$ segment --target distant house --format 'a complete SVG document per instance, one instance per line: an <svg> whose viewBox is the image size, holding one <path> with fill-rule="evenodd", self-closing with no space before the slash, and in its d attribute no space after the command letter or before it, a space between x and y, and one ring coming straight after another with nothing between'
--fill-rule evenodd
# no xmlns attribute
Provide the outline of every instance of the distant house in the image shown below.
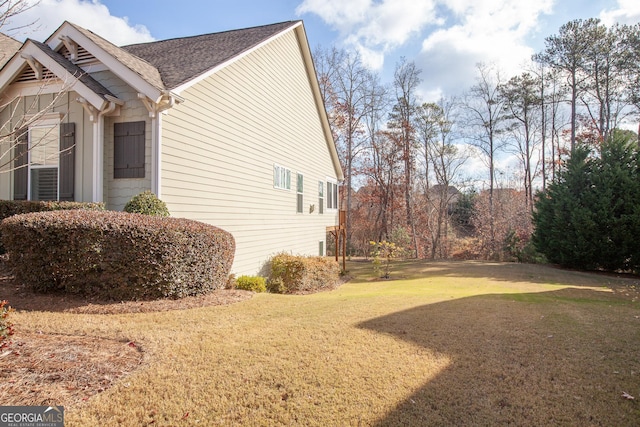
<svg viewBox="0 0 640 427"><path fill-rule="evenodd" d="M0 171L0 199L63 200L104 202L108 209L121 210L132 196L149 189L167 203L172 216L194 219L221 227L234 235L237 247L234 274L256 274L270 256L280 251L313 255L324 254L326 230L338 224L337 184L344 179L321 97L303 24L297 21L224 32L118 47L90 31L66 21L43 43L31 39L18 46L8 38L0 41L0 47L9 58L0 73L2 135L15 135L15 142L6 138L1 147L6 159Z"/></svg>

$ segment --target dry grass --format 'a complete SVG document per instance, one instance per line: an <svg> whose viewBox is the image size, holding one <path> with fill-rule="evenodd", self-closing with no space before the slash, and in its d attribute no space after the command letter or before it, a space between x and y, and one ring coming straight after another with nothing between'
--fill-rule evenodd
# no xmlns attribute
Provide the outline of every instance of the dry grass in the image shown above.
<svg viewBox="0 0 640 427"><path fill-rule="evenodd" d="M387 281L372 280L370 264L354 262L350 264L352 280L334 291L302 296L260 294L237 304L169 311L104 315L42 311L17 312L13 317L18 333L68 334L109 340L131 350L126 344L133 341L144 357L139 369L113 382L113 386L87 400L66 405L67 425L506 425L602 425L631 426L640 424L639 401L622 398L623 391L640 400L640 311L637 280L565 271L547 267L496 263L466 262L421 262L401 264ZM56 390L51 392L51 403L60 403Z"/></svg>

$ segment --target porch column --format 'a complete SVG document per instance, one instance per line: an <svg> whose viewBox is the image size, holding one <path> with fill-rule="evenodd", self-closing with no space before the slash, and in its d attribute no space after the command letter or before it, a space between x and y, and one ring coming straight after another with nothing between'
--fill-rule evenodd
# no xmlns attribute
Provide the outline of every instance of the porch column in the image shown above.
<svg viewBox="0 0 640 427"><path fill-rule="evenodd" d="M93 177L92 181L93 185L92 198L92 202L103 202L104 172L104 116L100 114L93 120Z"/></svg>
<svg viewBox="0 0 640 427"><path fill-rule="evenodd" d="M159 198L161 198L161 159L162 155L161 146L161 130L162 114L156 114L151 121L151 137L152 141L151 146L151 165L152 163L151 172L151 191Z"/></svg>

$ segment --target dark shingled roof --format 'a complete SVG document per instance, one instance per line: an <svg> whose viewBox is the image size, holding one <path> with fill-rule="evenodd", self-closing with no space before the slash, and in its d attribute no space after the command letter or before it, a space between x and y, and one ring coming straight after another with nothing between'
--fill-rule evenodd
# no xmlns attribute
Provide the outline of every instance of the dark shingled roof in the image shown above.
<svg viewBox="0 0 640 427"><path fill-rule="evenodd" d="M67 70L71 75L78 78L78 80L95 93L102 96L106 100L105 95L109 95L114 96L111 92L76 65L72 63L60 54L50 49L48 45L34 40L28 39L32 43L45 53L52 59Z"/></svg>
<svg viewBox="0 0 640 427"><path fill-rule="evenodd" d="M68 23L105 51L131 70L138 74L149 83L158 89L162 90L165 89L159 72L156 67L143 59L135 56L123 49L118 47L96 34L88 30L71 23Z"/></svg>
<svg viewBox="0 0 640 427"><path fill-rule="evenodd" d="M120 48L144 60L157 68L167 89L173 89L250 49L286 29L295 25L300 21L289 21L280 23L244 29L146 43L124 46Z"/></svg>

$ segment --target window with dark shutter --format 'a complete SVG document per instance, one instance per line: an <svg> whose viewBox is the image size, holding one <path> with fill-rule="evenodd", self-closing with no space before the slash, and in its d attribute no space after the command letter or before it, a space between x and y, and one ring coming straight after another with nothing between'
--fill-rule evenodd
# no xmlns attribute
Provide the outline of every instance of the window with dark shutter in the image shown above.
<svg viewBox="0 0 640 427"><path fill-rule="evenodd" d="M145 174L145 121L136 122L116 123L114 125L114 178L144 178Z"/></svg>
<svg viewBox="0 0 640 427"><path fill-rule="evenodd" d="M64 201L74 201L75 167L75 123L61 123L60 128L60 137L59 180L59 200Z"/></svg>
<svg viewBox="0 0 640 427"><path fill-rule="evenodd" d="M28 188L28 132L26 128L25 129L16 130L16 138L17 142L14 148L13 160L14 164L14 200L27 200Z"/></svg>

